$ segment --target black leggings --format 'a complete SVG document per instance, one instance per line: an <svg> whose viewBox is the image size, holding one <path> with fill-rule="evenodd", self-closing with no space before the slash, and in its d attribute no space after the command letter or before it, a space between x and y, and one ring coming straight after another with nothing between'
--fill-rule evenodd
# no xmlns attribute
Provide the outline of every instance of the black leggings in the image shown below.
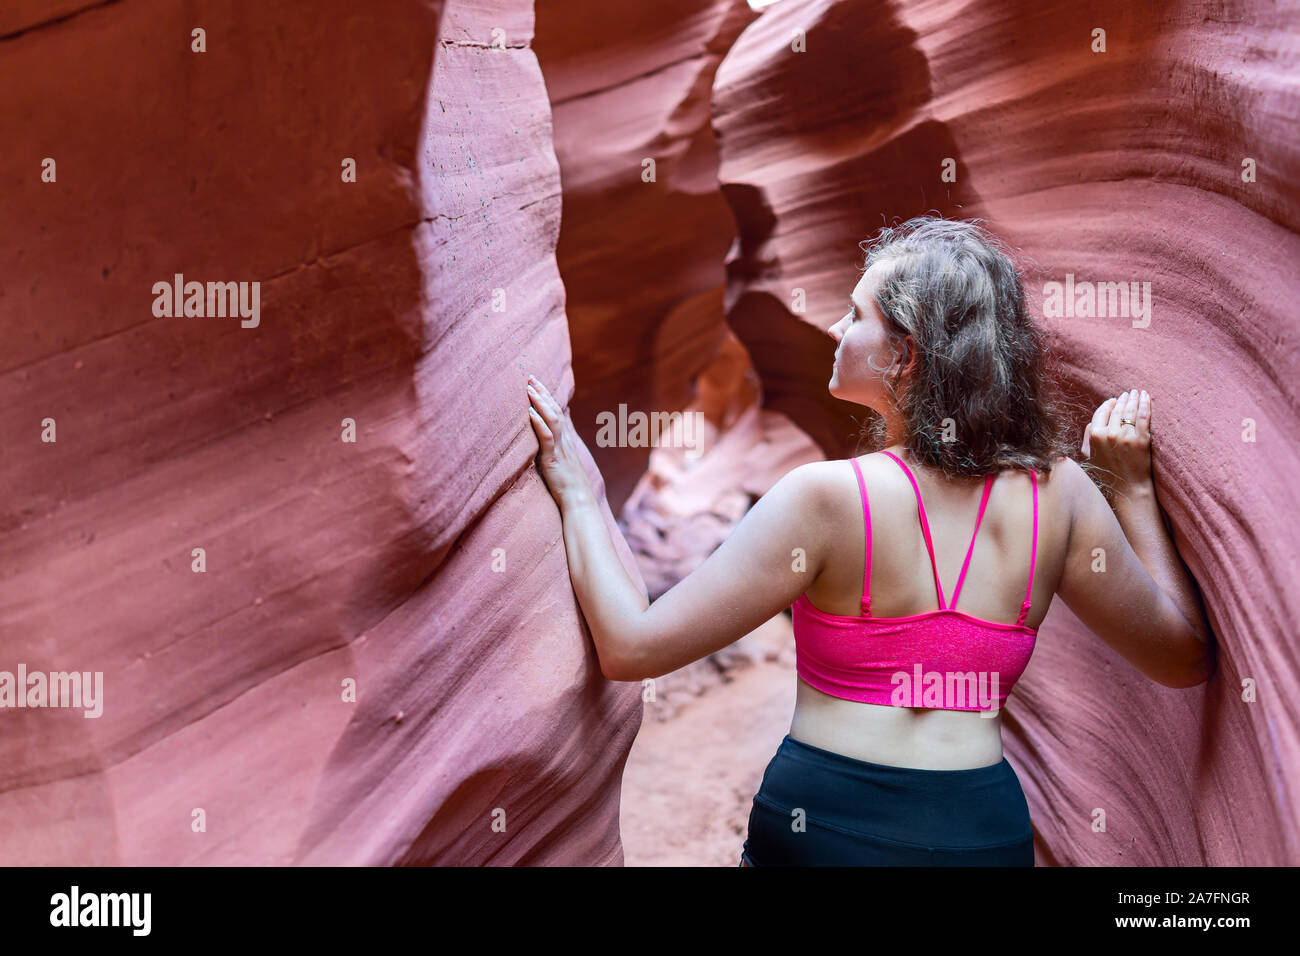
<svg viewBox="0 0 1300 956"><path fill-rule="evenodd" d="M740 866L1034 866L1033 835L1026 799L1015 772L1004 756L999 764L967 770L927 770L873 764L812 746L786 735L766 769L752 808Z"/></svg>

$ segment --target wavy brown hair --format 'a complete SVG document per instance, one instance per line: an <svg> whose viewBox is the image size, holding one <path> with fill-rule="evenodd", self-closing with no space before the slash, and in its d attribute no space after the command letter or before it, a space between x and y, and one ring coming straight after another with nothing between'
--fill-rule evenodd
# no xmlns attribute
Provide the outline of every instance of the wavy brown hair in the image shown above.
<svg viewBox="0 0 1300 956"><path fill-rule="evenodd" d="M1076 444L1070 439L1071 420L1080 410L1062 394L1052 369L1056 363L1043 330L1028 312L1021 274L1008 247L976 221L957 221L925 216L886 228L860 246L866 254L862 272L879 262L888 264L874 297L887 322L896 359L903 354L904 336L912 335L916 354L886 382L908 430L904 443L914 459L953 476L982 476L1013 467L1050 474L1052 463L1063 456L1076 458ZM884 447L883 419L877 418L865 439L873 448Z"/></svg>

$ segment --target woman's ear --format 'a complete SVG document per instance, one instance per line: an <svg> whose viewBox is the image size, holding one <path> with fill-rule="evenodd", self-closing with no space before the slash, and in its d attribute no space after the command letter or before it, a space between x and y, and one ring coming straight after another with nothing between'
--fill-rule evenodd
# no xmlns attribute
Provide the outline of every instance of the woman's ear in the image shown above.
<svg viewBox="0 0 1300 956"><path fill-rule="evenodd" d="M904 376L909 376L915 372L919 363L919 355L914 342L912 335L908 334L904 341L904 351L903 360L904 364L903 373Z"/></svg>

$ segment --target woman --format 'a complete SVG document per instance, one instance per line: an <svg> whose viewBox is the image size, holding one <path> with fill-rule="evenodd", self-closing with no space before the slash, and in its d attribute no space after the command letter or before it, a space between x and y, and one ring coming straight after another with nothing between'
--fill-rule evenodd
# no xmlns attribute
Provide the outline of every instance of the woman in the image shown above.
<svg viewBox="0 0 1300 956"><path fill-rule="evenodd" d="M872 242L846 314L828 332L837 344L830 393L880 413L882 449L856 459L806 464L785 474L698 569L649 606L617 559L578 456L579 439L552 396L531 376L528 390L542 473L561 510L571 578L608 680L656 678L724 647L793 604L798 680L794 718L756 793L740 865L1034 865L1032 829L1023 790L1002 751L1000 709L1032 653L1038 628L1056 594L1096 636L1153 681L1178 689L1203 683L1214 670L1209 629L1192 580L1174 548L1157 506L1150 452L1151 396L1135 389L1103 402L1085 430L1082 453L1108 476L1114 509L1071 454L1067 413L1046 375L1044 335L1028 314L1020 276L996 239L975 224L925 217L885 230Z"/></svg>

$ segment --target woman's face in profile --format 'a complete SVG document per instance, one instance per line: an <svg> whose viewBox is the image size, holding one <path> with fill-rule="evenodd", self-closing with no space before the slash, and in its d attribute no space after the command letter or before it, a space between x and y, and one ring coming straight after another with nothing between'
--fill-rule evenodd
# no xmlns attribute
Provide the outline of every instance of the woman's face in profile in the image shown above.
<svg viewBox="0 0 1300 956"><path fill-rule="evenodd" d="M827 332L837 343L834 367L827 389L834 397L882 411L888 401L882 373L875 370L888 367L895 358L895 352L888 341L886 320L875 301L875 289L888 263L882 261L875 264L865 272L851 293L848 312Z"/></svg>

